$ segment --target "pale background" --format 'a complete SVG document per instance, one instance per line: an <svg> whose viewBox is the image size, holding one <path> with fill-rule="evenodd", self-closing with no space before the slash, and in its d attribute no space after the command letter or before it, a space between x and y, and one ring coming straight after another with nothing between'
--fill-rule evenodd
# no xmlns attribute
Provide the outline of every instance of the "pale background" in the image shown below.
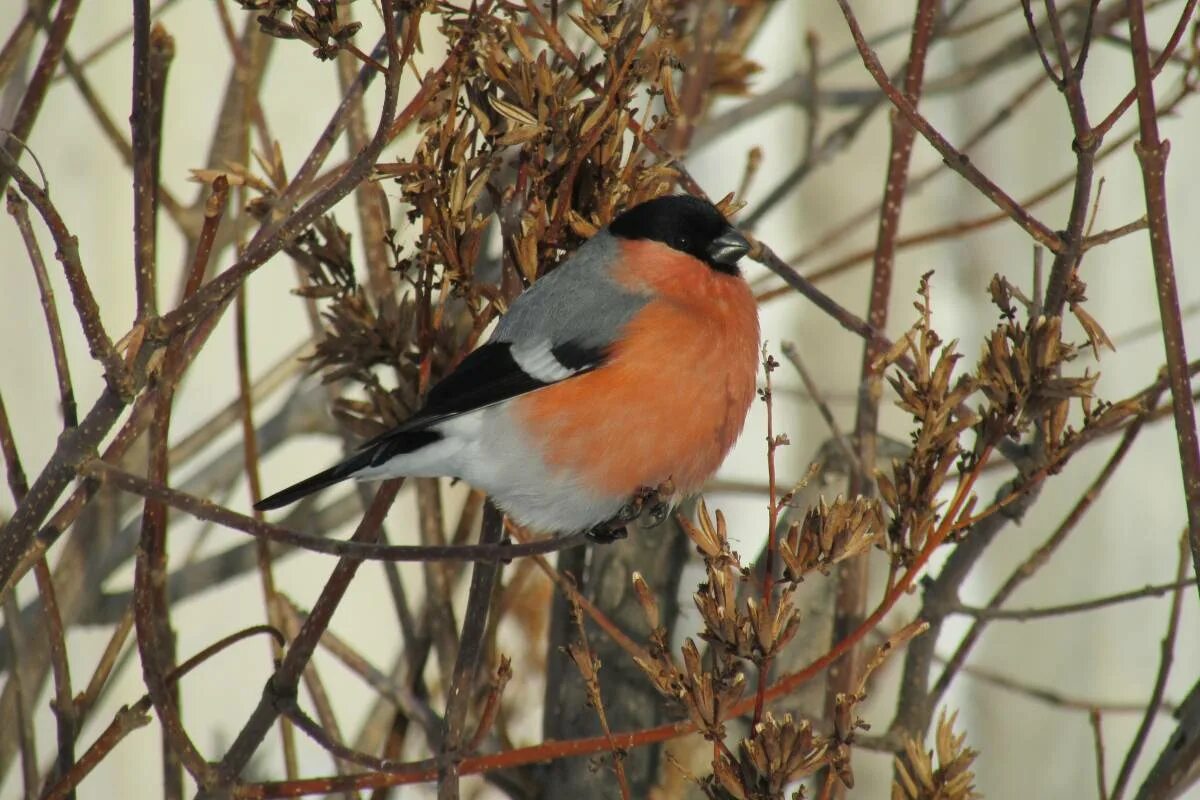
<svg viewBox="0 0 1200 800"><path fill-rule="evenodd" d="M1027 607L1094 597L1171 579L1185 517L1173 430L1168 420L1146 432L1115 480L1050 566L1017 593L1010 607ZM1144 702L1156 671L1169 600L1160 597L1093 614L1026 623L995 623L969 660L1020 682L1099 702ZM53 89L29 143L46 169L53 199L80 241L82 256L110 333L120 336L132 322L132 200L127 172L66 81ZM962 676L946 699L977 750L978 787L990 798L1095 797L1094 757L1086 713L1056 707ZM59 428L54 374L33 278L15 229L7 218L0 222L0 384L28 471L34 475L49 455ZM1031 244L1016 227L1005 223L951 246L923 247L899 254L889 334L896 334L912 320L911 294L921 273L934 269L935 323L945 339L958 337L970 358L994 317L983 290L994 271L1028 283ZM164 182L186 202L198 190L187 175L206 153L214 111L230 65L213 9L206 0L182 0L161 18L178 42L170 77L162 173ZM1118 353L1104 356L1099 395L1116 400L1151 382L1164 359L1157 334L1123 342L1122 335L1158 318L1144 233L1090 254L1083 264L1092 313L1119 343ZM778 207L759 227L758 234L784 257L848 213L879 199L886 148L885 117L878 115L850 152L809 179L795 201ZM972 153L973 160L1018 198L1073 167L1068 120L1059 96L1044 90L1015 124ZM183 681L184 717L200 748L215 754L234 737L269 672L264 643L247 643L231 650ZM292 169L315 140L338 93L334 68L311 59L298 44L277 55L261 97ZM789 298L763 308L764 333L771 343L795 339L849 429L861 343L802 301ZM747 148L762 145L766 157L749 205L799 158L803 114L782 107L698 153L689 166L713 197L736 189ZM1184 306L1200 301L1199 227L1200 108L1185 104L1183 114L1162 124L1173 145L1167 177L1180 293ZM997 583L1052 529L1100 468L1111 444L1089 449L1049 484L1023 525L1007 529L962 592L967 602L984 603ZM753 52L765 68L753 85L769 88L802 65L805 26L819 30L827 54L850 44L833 3L782 2ZM250 280L252 366L262 371L309 334L301 303L286 293L294 278L285 263L270 263ZM181 656L263 616L257 577L252 574L173 608ZM399 644L380 569L362 568L332 627L378 665L390 664ZM158 735L153 726L132 734L81 786L79 797L153 798L160 793ZM180 435L236 395L232 315L228 315L179 394L174 429ZM922 107L952 141L960 139L1031 75L1027 60L954 105L932 99ZM989 209L972 188L947 174L909 198L903 218L906 232ZM1115 227L1142 213L1140 178L1132 147L1097 168L1106 181L1097 229ZM792 436L783 479L799 478L812 453L828 434L811 406L795 393L784 392L777 425ZM1126 51L1100 44L1094 49L1086 88L1094 117L1106 111L1128 87ZM309 439L283 448L264 462L264 484L274 488L326 464L339 450L333 441ZM51 260L81 408L87 409L102 385L73 319L60 267ZM1195 591L1187 592L1168 699L1178 702L1195 680L1200 661ZM325 556L298 553L277 564L278 585L304 606L312 603L332 565ZM90 77L122 125L129 110L129 42L91 67ZM765 498L717 493L707 499L730 513L734 534L749 551L766 529ZM370 699L342 669L318 653L317 660L346 730L355 731ZM756 404L742 439L721 476L754 480L763 474L764 411ZM87 26L70 38L77 54L129 24L127 3L84 3ZM79 739L83 750L123 704L135 701L143 691L137 663L129 663ZM857 759L858 797L887 797L890 765L883 756L863 754ZM1104 716L1110 781L1139 720L1138 713ZM859 4L868 32L909 23L911 3ZM821 287L857 313L864 313L866 268ZM109 631L73 628L69 640L72 664L93 665ZM943 77L972 54L970 41L935 46L927 74ZM1138 774L1144 774L1173 726L1162 716L1151 734ZM178 265L182 253L169 221L160 224L163 265ZM303 770L328 773L329 758L299 736ZM256 759L264 774L279 775L278 737L271 734ZM873 722L885 726L894 707L885 687L889 670L870 709ZM870 81L854 60L832 80L836 86L867 88ZM1063 226L1069 197L1065 193L1040 209L1051 228ZM909 420L888 406L882 431L903 439ZM54 740L51 716L38 715L38 736L45 759ZM204 546L209 553L242 541L239 534L217 531ZM965 624L959 617L947 625L939 651L948 655ZM22 3L0 3L0 30L9 30ZM1185 322L1192 357L1200 353L1200 328L1192 315ZM937 161L933 151L918 140L913 171ZM880 52L894 66L908 44L903 38ZM20 771L12 768L0 796L17 797ZM406 492L391 519L411 519L411 496ZM778 383L795 389L799 379L785 366ZM868 226L844 251L871 242ZM353 229L355 215L342 209L339 220ZM11 497L2 492L0 514L11 512ZM1173 24L1174 5L1154 23ZM33 596L29 580L20 587L22 601ZM752 281L766 272L755 264L747 270ZM245 495L229 502L245 510Z"/></svg>

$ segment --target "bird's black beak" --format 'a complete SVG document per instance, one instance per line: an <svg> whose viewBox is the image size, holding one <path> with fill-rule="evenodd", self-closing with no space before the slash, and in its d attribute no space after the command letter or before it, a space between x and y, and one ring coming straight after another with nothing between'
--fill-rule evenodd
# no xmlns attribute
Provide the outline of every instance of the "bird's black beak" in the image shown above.
<svg viewBox="0 0 1200 800"><path fill-rule="evenodd" d="M750 249L750 244L742 235L730 227L727 231L712 241L708 248L708 256L714 263L733 267L740 258L748 253Z"/></svg>

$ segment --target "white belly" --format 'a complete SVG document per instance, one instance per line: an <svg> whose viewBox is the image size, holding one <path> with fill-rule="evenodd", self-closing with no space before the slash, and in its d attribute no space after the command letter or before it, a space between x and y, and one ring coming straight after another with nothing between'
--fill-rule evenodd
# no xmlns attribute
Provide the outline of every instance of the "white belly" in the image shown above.
<svg viewBox="0 0 1200 800"><path fill-rule="evenodd" d="M379 466L360 472L356 478L370 480L394 477L458 477L484 492L518 524L543 533L569 533L588 529L613 517L630 498L599 495L580 486L577 477L568 471L550 471L538 452L523 443L518 425L509 412L510 402L503 402L477 411L455 417L433 426L445 438L418 450L398 456Z"/></svg>

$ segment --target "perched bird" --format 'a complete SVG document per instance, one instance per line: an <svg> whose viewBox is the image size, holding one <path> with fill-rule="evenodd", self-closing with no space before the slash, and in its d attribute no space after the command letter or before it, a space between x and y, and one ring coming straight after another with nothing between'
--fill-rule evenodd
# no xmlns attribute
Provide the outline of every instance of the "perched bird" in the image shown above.
<svg viewBox="0 0 1200 800"><path fill-rule="evenodd" d="M740 433L755 392L759 331L756 303L736 264L750 246L711 203L689 196L667 196L645 202L624 212L515 300L489 339L429 391L424 406L409 420L369 442L344 461L257 503L257 510L276 509L343 479L373 480L396 477L458 476L485 493L517 523L545 533L599 530L649 489L670 484L679 496L694 493L715 472Z"/></svg>

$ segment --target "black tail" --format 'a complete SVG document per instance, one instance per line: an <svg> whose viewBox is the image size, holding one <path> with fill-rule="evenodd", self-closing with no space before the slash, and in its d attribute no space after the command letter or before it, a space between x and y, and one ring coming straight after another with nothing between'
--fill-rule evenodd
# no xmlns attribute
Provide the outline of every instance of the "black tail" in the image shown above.
<svg viewBox="0 0 1200 800"><path fill-rule="evenodd" d="M354 473L370 464L372 454L368 451L364 450L355 454L348 459L265 498L254 505L255 510L262 511L276 509L293 503L308 495L351 477Z"/></svg>
<svg viewBox="0 0 1200 800"><path fill-rule="evenodd" d="M255 509L261 511L276 509L288 505L335 483L351 478L354 474L367 467L379 466L396 456L416 450L441 438L439 433L427 430L408 430L398 429L389 432L364 444L359 451L345 460L329 468L265 498L254 505Z"/></svg>

